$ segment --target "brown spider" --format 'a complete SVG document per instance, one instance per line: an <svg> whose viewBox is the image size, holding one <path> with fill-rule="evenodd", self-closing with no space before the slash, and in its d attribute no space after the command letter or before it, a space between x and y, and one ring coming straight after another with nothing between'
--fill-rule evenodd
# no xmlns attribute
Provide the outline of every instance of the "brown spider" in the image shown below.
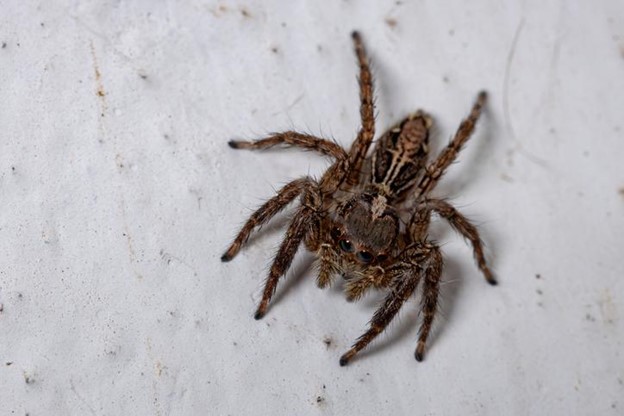
<svg viewBox="0 0 624 416"><path fill-rule="evenodd" d="M443 262L440 249L427 235L432 213L446 219L454 229L471 242L477 264L488 282L494 286L496 281L484 258L482 243L476 228L459 212L445 200L428 197L440 178L473 132L486 100L486 92L480 92L469 115L460 125L453 139L434 161L428 162L428 142L432 119L422 111L410 115L379 138L371 155L366 156L375 134L372 78L365 50L359 32L354 32L352 36L360 69L359 77L361 128L349 151L331 141L292 131L278 133L257 141L230 141L229 146L235 149L262 149L283 145L317 151L335 160L319 180L304 176L287 184L273 197L252 214L221 259L228 262L237 254L254 229L264 224L296 198L301 199L270 269L255 319L261 319L265 314L280 278L284 275L301 243L316 256L318 269L317 285L326 288L337 274L346 279L345 290L348 301L359 299L371 287L388 290L387 296L370 321L370 327L340 359L340 365L345 365L383 331L422 280L422 319L415 357L419 362L423 359L426 343L436 311Z"/></svg>

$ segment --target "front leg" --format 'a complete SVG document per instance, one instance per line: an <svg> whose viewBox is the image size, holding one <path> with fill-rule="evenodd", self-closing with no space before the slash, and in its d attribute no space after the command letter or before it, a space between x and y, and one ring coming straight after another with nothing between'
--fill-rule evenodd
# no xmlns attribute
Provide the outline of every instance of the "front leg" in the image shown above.
<svg viewBox="0 0 624 416"><path fill-rule="evenodd" d="M252 215L244 225L236 237L231 245L221 258L223 262L229 261L236 256L249 237L253 230L263 225L295 199L304 189L308 185L312 183L311 179L306 177L295 180L289 183L279 190L276 196L270 199L257 210Z"/></svg>
<svg viewBox="0 0 624 416"><path fill-rule="evenodd" d="M381 267L381 265L371 266L362 272L353 273L353 278L348 281L345 286L346 300L350 302L359 300L367 291L373 287L380 288L389 287L394 279L405 273L405 266L400 262L398 266Z"/></svg>
<svg viewBox="0 0 624 416"><path fill-rule="evenodd" d="M295 255L302 241L308 236L310 232L316 232L315 228L318 223L318 210L322 204L322 200L316 183L310 180L306 185L302 198L301 205L289 225L286 235L281 244L277 254L274 259L267 279L265 285L262 298L254 317L257 320L262 318L266 313L269 303L275 292L279 280L286 272L290 266Z"/></svg>
<svg viewBox="0 0 624 416"><path fill-rule="evenodd" d="M413 293L418 285L421 276L418 268L404 264L404 274L397 279L391 291L386 297L383 303L375 313L371 321L369 330L359 337L355 344L340 359L340 365L345 366L358 352L364 348L385 329L398 312L401 307L405 302Z"/></svg>
<svg viewBox="0 0 624 416"><path fill-rule="evenodd" d="M298 211L290 224L285 237L281 244L270 270L269 275L266 281L261 301L254 316L256 320L261 319L266 313L269 303L275 292L279 280L289 268L301 242L305 236L313 211L306 207L302 207Z"/></svg>
<svg viewBox="0 0 624 416"><path fill-rule="evenodd" d="M419 338L415 354L415 359L420 362L424 357L426 342L432 327L433 320L437 311L437 306L439 291L439 286L442 272L443 260L438 247L429 245L430 251L427 258L424 262L425 268L423 287L423 292L421 304L423 319L419 332Z"/></svg>

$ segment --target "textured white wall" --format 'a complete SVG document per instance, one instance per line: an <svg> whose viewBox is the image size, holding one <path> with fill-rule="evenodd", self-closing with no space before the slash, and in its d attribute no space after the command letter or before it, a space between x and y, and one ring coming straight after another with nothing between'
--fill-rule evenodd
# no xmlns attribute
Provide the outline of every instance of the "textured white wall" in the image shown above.
<svg viewBox="0 0 624 416"><path fill-rule="evenodd" d="M350 1L184 2L162 1L43 2L8 0L0 2L0 398L0 414L156 414L369 414L621 414L624 410L624 279L624 184L622 122L624 103L624 3L617 0L597 2L498 2ZM427 108L437 119L438 150L468 111L478 89L487 88L492 99L477 132L439 189L480 225L501 285L489 288L472 262L469 248L444 225L435 229L447 257L442 310L424 363L413 360L418 321L417 300L410 303L383 337L344 369L337 359L363 331L378 298L373 295L356 304L346 304L338 288L319 292L302 254L263 322L251 319L270 260L281 235L280 226L268 227L232 263L222 264L218 259L245 218L283 182L303 174L319 174L328 163L314 155L295 152L239 153L225 146L230 137L255 138L272 131L293 128L329 136L348 146L358 128L356 69L349 32L360 29L374 62L379 131L419 107Z"/></svg>

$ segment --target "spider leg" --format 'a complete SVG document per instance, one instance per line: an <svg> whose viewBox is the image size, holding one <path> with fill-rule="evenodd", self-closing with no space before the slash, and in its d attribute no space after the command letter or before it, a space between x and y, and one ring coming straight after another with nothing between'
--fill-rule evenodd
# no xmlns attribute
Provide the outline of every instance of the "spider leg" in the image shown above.
<svg viewBox="0 0 624 416"><path fill-rule="evenodd" d="M405 302L414 292L420 280L421 275L418 268L414 267L404 268L404 274L396 280L391 292L387 295L383 303L378 309L370 322L370 328L363 335L358 338L356 342L340 359L340 365L345 366L358 352L364 348L385 329Z"/></svg>
<svg viewBox="0 0 624 416"><path fill-rule="evenodd" d="M416 197L428 194L435 186L445 171L456 158L461 148L470 137L474 131L476 123L479 118L487 98L487 93L481 90L476 100L468 117L462 121L453 139L434 161L425 169L425 174L418 184L416 192Z"/></svg>
<svg viewBox="0 0 624 416"><path fill-rule="evenodd" d="M441 276L443 261L439 250L436 246L435 249L431 251L427 260L427 266L424 270L424 280L423 285L422 308L423 320L419 332L419 338L415 354L416 361L422 361L424 357L425 345L430 332L435 315L437 311L437 304L439 292L439 284Z"/></svg>
<svg viewBox="0 0 624 416"><path fill-rule="evenodd" d="M324 239L325 235L324 230L328 228L327 220L318 217L311 220L309 231L305 238L305 246L310 252L315 253L316 260L315 267L318 272L316 281L319 288L324 288L331 284L333 279L340 271L338 264L340 259L335 249ZM315 205L313 201L312 205Z"/></svg>
<svg viewBox="0 0 624 416"><path fill-rule="evenodd" d="M330 156L342 161L347 158L347 153L341 146L336 143L329 140L318 138L310 135L289 131L281 133L276 133L266 138L253 141L248 141L232 140L227 143L231 148L238 149L265 149L280 145L285 145L294 147L298 147L318 152L326 156Z"/></svg>
<svg viewBox="0 0 624 416"><path fill-rule="evenodd" d="M340 260L330 244L324 243L319 245L320 246L317 252L318 264L317 286L322 289L330 285L333 279L341 270L335 264Z"/></svg>
<svg viewBox="0 0 624 416"><path fill-rule="evenodd" d="M409 234L415 242L420 242L425 240L427 236L427 232L429 228L431 220L431 211L424 202L416 207L408 225L408 230Z"/></svg>
<svg viewBox="0 0 624 416"><path fill-rule="evenodd" d="M451 226L465 238L470 242L473 248L474 257L479 268L483 274L487 282L493 285L497 284L495 277L487 265L483 250L483 243L475 226L453 206L444 200L433 199L427 201L427 206L432 210L448 221Z"/></svg>
<svg viewBox="0 0 624 416"><path fill-rule="evenodd" d="M373 89L373 82L368 59L365 48L360 35L358 32L353 32L352 36L360 70L359 80L360 94L360 115L362 125L356 139L352 145L349 152L349 158L352 170L348 179L348 184L353 185L358 182L358 178L362 165L374 136L375 131L374 116Z"/></svg>
<svg viewBox="0 0 624 416"><path fill-rule="evenodd" d="M306 185L312 183L311 179L306 177L295 180L287 184L278 191L277 195L270 199L254 212L244 225L236 237L231 245L220 259L225 262L230 261L239 252L241 247L248 239L254 229L261 226L270 220L274 216L283 209L291 202L302 192Z"/></svg>
<svg viewBox="0 0 624 416"><path fill-rule="evenodd" d="M350 302L359 300L371 287L388 287L394 278L404 272L404 267L393 268L385 269L380 266L376 266L370 268L363 273L352 278L345 284L346 299Z"/></svg>
<svg viewBox="0 0 624 416"><path fill-rule="evenodd" d="M310 222L313 218L315 211L307 206L303 205L298 210L291 222L288 228L286 235L281 244L272 265L267 279L265 285L261 301L254 316L255 319L261 319L266 313L270 301L275 292L279 280L285 273L288 269L297 251L300 244L305 237L308 230Z"/></svg>
<svg viewBox="0 0 624 416"><path fill-rule="evenodd" d="M359 300L370 288L374 286L379 277L378 275L379 271L375 267L375 269L365 273L361 276L357 276L352 278L346 283L345 288L346 297L347 301L351 302Z"/></svg>

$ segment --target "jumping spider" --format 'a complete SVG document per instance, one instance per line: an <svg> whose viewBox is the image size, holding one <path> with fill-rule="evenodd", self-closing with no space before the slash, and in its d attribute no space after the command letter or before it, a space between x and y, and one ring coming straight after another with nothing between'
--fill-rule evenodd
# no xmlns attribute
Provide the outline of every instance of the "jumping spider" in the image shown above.
<svg viewBox="0 0 624 416"><path fill-rule="evenodd" d="M495 285L496 281L485 260L482 243L476 228L447 201L429 196L443 174L473 132L486 100L486 92L480 92L467 118L463 120L452 140L434 161L428 161L429 146L428 142L432 119L422 110L410 115L379 138L371 154L367 156L374 134L373 84L367 56L359 32L354 32L352 36L359 65L360 113L362 125L349 151L332 141L292 131L278 133L257 141L230 141L229 146L235 149L264 149L280 145L312 150L333 158L333 163L320 178L302 177L287 184L273 197L252 214L221 259L228 262L237 254L253 230L261 226L299 196L300 201L271 267L255 317L260 320L265 314L280 278L284 275L301 243L315 255L318 272L317 283L320 288L326 288L338 274L344 277L346 297L350 301L359 299L370 288L387 289L388 294L370 322L370 327L340 359L340 365L345 365L383 331L422 281L422 320L415 356L419 362L423 359L427 339L435 316L443 264L440 247L427 236L432 212L446 219L455 230L471 242L478 267L490 284Z"/></svg>

